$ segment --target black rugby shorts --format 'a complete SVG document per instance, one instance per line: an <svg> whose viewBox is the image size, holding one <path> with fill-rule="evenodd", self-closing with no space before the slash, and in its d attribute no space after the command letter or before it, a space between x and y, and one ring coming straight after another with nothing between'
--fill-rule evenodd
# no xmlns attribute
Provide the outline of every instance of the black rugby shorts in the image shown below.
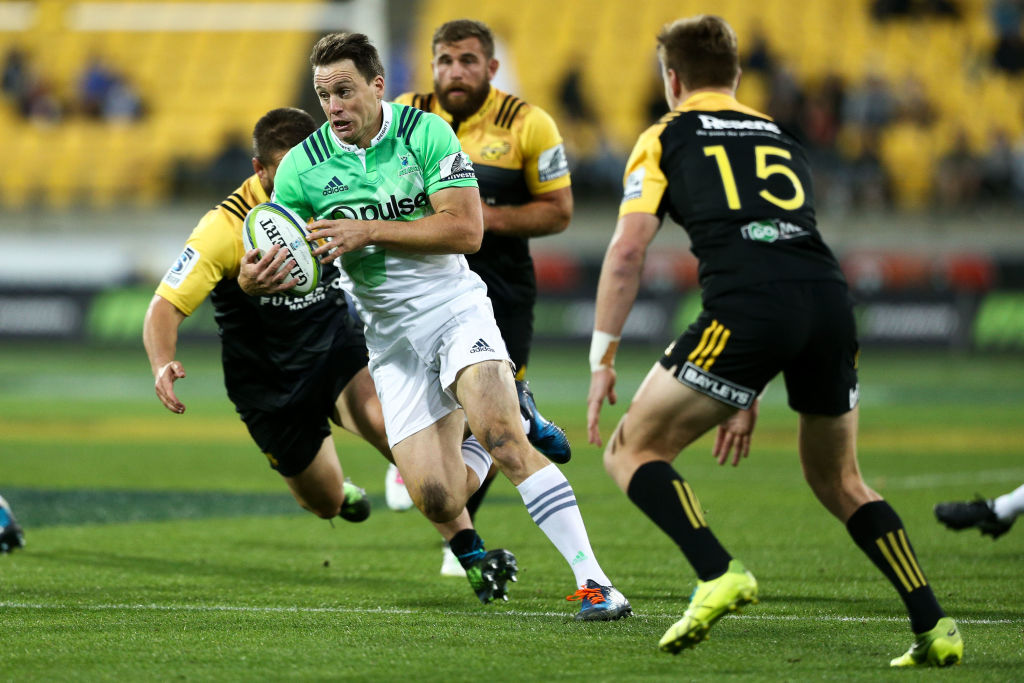
<svg viewBox="0 0 1024 683"><path fill-rule="evenodd" d="M533 337L533 311L531 306L505 306L492 299L492 306L494 310L495 320L499 329L517 373L517 379L523 379L530 354Z"/></svg>
<svg viewBox="0 0 1024 683"><path fill-rule="evenodd" d="M737 408L749 408L770 380L781 372L784 377L790 408L801 413L832 416L844 414L857 405L859 394L857 373L858 345L851 300L845 283L830 281L788 281L765 284L725 293L708 302L696 321L669 347L659 362L683 384Z"/></svg>
<svg viewBox="0 0 1024 683"><path fill-rule="evenodd" d="M306 377L306 387L289 405L274 411L250 410L240 411L241 417L253 439L267 458L271 467L286 477L296 476L305 470L314 459L324 440L331 433L330 420L334 412L336 399L349 382L368 362L365 346L360 330L357 339L347 346L333 348L332 357Z"/></svg>

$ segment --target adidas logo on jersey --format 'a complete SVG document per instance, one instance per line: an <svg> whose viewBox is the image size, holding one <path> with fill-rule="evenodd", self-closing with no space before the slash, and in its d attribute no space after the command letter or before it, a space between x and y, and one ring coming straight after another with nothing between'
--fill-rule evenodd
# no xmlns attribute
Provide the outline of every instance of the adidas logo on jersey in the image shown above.
<svg viewBox="0 0 1024 683"><path fill-rule="evenodd" d="M335 193L349 190L350 188L334 175L331 180L327 183L323 189L323 196L328 196Z"/></svg>
<svg viewBox="0 0 1024 683"><path fill-rule="evenodd" d="M470 350L470 353L485 352L493 352L494 350L481 338L474 344Z"/></svg>

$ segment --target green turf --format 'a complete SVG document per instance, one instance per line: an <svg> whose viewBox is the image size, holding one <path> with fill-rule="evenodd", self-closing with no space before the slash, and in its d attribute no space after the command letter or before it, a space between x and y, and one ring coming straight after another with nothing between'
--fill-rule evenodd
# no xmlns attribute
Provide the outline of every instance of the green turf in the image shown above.
<svg viewBox="0 0 1024 683"><path fill-rule="evenodd" d="M383 460L355 438L337 437L346 473L368 489L376 511L364 525L329 524L301 511L253 445L223 394L215 351L193 348L182 356L190 376L177 385L188 412L173 416L157 403L142 350L85 350L68 347L0 348L0 493L8 497L26 528L28 548L0 558L0 680L510 680L916 680L926 678L1005 681L1019 678L1022 667L1024 527L994 542L973 532L952 533L935 523L930 510L935 501L1004 492L1024 482L1024 359L865 350L862 360L861 463L864 477L891 501L905 521L925 572L947 610L960 621L966 644L965 663L954 671L890 671L886 663L910 644L908 626L895 593L813 498L801 477L795 451L795 422L778 384L768 390L751 458L738 468L715 466L705 438L676 462L701 499L708 520L726 546L752 569L761 583L762 603L716 625L710 641L676 658L660 654L655 643L684 608L694 577L674 546L636 510L603 473L599 449L585 445L583 400L588 384L584 349L537 349L530 381L542 410L567 428L574 445L573 461L563 468L574 485L598 558L635 607L637 617L616 623L582 624L572 621L572 574L529 518L510 484L497 481L477 521L487 545L515 551L522 569L508 604L482 607L463 580L439 577L439 538L416 512L392 513L383 506ZM601 422L607 436L657 352L625 349L620 357L620 402Z"/></svg>

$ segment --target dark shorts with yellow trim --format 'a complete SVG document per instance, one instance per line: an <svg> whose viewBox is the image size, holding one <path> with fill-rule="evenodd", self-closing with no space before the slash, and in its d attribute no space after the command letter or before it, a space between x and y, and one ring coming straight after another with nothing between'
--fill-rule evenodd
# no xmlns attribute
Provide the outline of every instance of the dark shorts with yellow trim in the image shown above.
<svg viewBox="0 0 1024 683"><path fill-rule="evenodd" d="M834 416L844 414L856 406L859 394L857 373L858 345L851 300L845 283L830 281L791 281L765 284L725 293L708 302L696 321L669 348L660 361L681 383L736 408L749 408L770 380L783 372L790 407L800 413Z"/></svg>
<svg viewBox="0 0 1024 683"><path fill-rule="evenodd" d="M534 320L532 306L521 306L515 307L502 305L492 298L492 304L496 322L516 370L516 379L524 379L533 339L533 328Z"/></svg>
<svg viewBox="0 0 1024 683"><path fill-rule="evenodd" d="M331 434L330 424L338 396L356 374L367 365L366 349L360 329L357 340L342 350L335 348L330 362L324 364L307 378L309 384L294 401L284 408L272 411L252 410L240 411L240 415L253 439L267 458L271 467L286 477L296 476L305 470L316 456L325 438Z"/></svg>

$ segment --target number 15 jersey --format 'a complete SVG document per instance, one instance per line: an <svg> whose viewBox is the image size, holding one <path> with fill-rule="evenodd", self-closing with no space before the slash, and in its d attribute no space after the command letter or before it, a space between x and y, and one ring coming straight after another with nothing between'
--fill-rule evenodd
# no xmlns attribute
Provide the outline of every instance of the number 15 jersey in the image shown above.
<svg viewBox="0 0 1024 683"><path fill-rule="evenodd" d="M716 92L696 93L640 136L628 161L624 177L624 194L619 214L644 213L663 217L667 213L688 232L692 250L699 262L699 277L704 301L731 290L765 282L788 280L844 280L839 265L817 231L808 159L799 143L768 117L737 102L733 97Z"/></svg>

